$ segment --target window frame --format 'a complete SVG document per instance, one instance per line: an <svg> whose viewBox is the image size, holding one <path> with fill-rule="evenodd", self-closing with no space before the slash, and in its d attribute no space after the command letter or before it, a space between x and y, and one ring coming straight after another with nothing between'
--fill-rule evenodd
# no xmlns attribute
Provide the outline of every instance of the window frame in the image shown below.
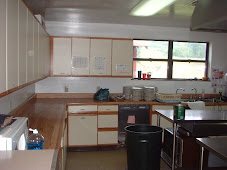
<svg viewBox="0 0 227 170"><path fill-rule="evenodd" d="M207 77L208 77L208 73L209 55L209 42L197 41L190 41L172 40L162 40L144 39L133 39L133 41L136 40L154 41L163 41L168 42L168 58L166 59L162 59L144 58L135 58L135 54L134 52L136 51L134 45L133 48L133 62L136 61L151 61L149 62L156 61L166 61L167 63L167 78L150 78L152 79L169 80L195 80L195 79L179 78L172 78L173 68L173 62L193 62L204 63L205 65L205 69L204 76ZM179 42L196 43L205 43L206 45L206 52L205 61L203 60L192 60L188 59L188 60L173 59L173 43L175 42ZM134 78L133 76L133 79L137 79L139 78ZM203 80L201 79L196 79L197 80ZM133 73L134 71L134 66L133 68Z"/></svg>

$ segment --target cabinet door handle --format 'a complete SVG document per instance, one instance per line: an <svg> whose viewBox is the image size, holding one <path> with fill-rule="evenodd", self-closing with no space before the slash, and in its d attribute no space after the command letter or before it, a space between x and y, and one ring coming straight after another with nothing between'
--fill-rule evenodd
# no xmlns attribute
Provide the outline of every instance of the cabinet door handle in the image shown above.
<svg viewBox="0 0 227 170"><path fill-rule="evenodd" d="M82 118L81 116L81 119L85 119L84 115Z"/></svg>
<svg viewBox="0 0 227 170"><path fill-rule="evenodd" d="M84 109L79 109L82 110L86 110Z"/></svg>
<svg viewBox="0 0 227 170"><path fill-rule="evenodd" d="M112 109L106 109L108 111Z"/></svg>

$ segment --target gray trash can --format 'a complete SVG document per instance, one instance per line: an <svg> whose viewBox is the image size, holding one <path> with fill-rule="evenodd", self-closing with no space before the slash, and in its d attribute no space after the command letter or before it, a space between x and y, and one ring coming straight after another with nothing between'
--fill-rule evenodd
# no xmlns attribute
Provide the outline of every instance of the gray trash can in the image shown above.
<svg viewBox="0 0 227 170"><path fill-rule="evenodd" d="M163 129L159 127L156 126L152 126L144 124L136 124L134 125L130 125L126 127L125 126L126 134L126 138L127 158L128 170L160 170L160 159L161 149L162 135Z"/></svg>

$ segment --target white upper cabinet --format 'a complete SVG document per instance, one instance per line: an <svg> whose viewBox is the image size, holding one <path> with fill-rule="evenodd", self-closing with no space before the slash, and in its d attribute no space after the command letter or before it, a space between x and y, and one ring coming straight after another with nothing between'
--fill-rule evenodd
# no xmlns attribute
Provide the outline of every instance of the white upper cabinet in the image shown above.
<svg viewBox="0 0 227 170"><path fill-rule="evenodd" d="M50 40L49 35L45 32L47 31L44 31L45 35L44 36L44 59L43 57L44 61L44 77L46 77L50 75Z"/></svg>
<svg viewBox="0 0 227 170"><path fill-rule="evenodd" d="M54 38L53 41L53 75L71 75L71 38Z"/></svg>
<svg viewBox="0 0 227 170"><path fill-rule="evenodd" d="M0 93L6 91L6 0L1 0L0 3L0 38L1 36L0 41Z"/></svg>
<svg viewBox="0 0 227 170"><path fill-rule="evenodd" d="M132 76L133 52L133 41L131 40L113 40L112 53L112 76Z"/></svg>
<svg viewBox="0 0 227 170"><path fill-rule="evenodd" d="M18 0L7 0L7 69L8 89L11 89L18 86L18 70L19 72L18 65Z"/></svg>
<svg viewBox="0 0 227 170"><path fill-rule="evenodd" d="M38 64L39 76L40 79L45 77L46 75L46 57L50 58L48 57L51 55L47 54L47 49L45 49L49 47L50 46L46 47L48 45L47 42L46 37L47 35L45 31L42 27L43 26L39 25L39 52Z"/></svg>
<svg viewBox="0 0 227 170"><path fill-rule="evenodd" d="M72 75L89 75L89 64L90 46L90 39L88 38L72 38Z"/></svg>
<svg viewBox="0 0 227 170"><path fill-rule="evenodd" d="M39 23L35 18L34 20L34 78L35 80L39 79Z"/></svg>
<svg viewBox="0 0 227 170"><path fill-rule="evenodd" d="M30 82L34 80L34 72L33 67L34 69L34 52L33 35L33 22L34 18L32 14L31 14L29 10L28 12L27 29L27 82Z"/></svg>
<svg viewBox="0 0 227 170"><path fill-rule="evenodd" d="M111 56L112 40L110 39L91 39L91 43L90 58L90 75L111 75Z"/></svg>
<svg viewBox="0 0 227 170"><path fill-rule="evenodd" d="M27 16L27 9L25 5L22 1L19 1L19 62L19 85L22 85L26 83L26 34Z"/></svg>

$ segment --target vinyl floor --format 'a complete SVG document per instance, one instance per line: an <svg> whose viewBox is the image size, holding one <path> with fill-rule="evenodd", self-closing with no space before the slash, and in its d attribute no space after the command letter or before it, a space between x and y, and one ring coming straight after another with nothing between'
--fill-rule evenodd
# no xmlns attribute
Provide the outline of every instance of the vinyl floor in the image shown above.
<svg viewBox="0 0 227 170"><path fill-rule="evenodd" d="M121 148L116 150L102 151L98 151L78 152L68 152L67 155L66 170L127 170L127 155L126 150L125 148ZM161 159L161 170L170 170L169 166Z"/></svg>

